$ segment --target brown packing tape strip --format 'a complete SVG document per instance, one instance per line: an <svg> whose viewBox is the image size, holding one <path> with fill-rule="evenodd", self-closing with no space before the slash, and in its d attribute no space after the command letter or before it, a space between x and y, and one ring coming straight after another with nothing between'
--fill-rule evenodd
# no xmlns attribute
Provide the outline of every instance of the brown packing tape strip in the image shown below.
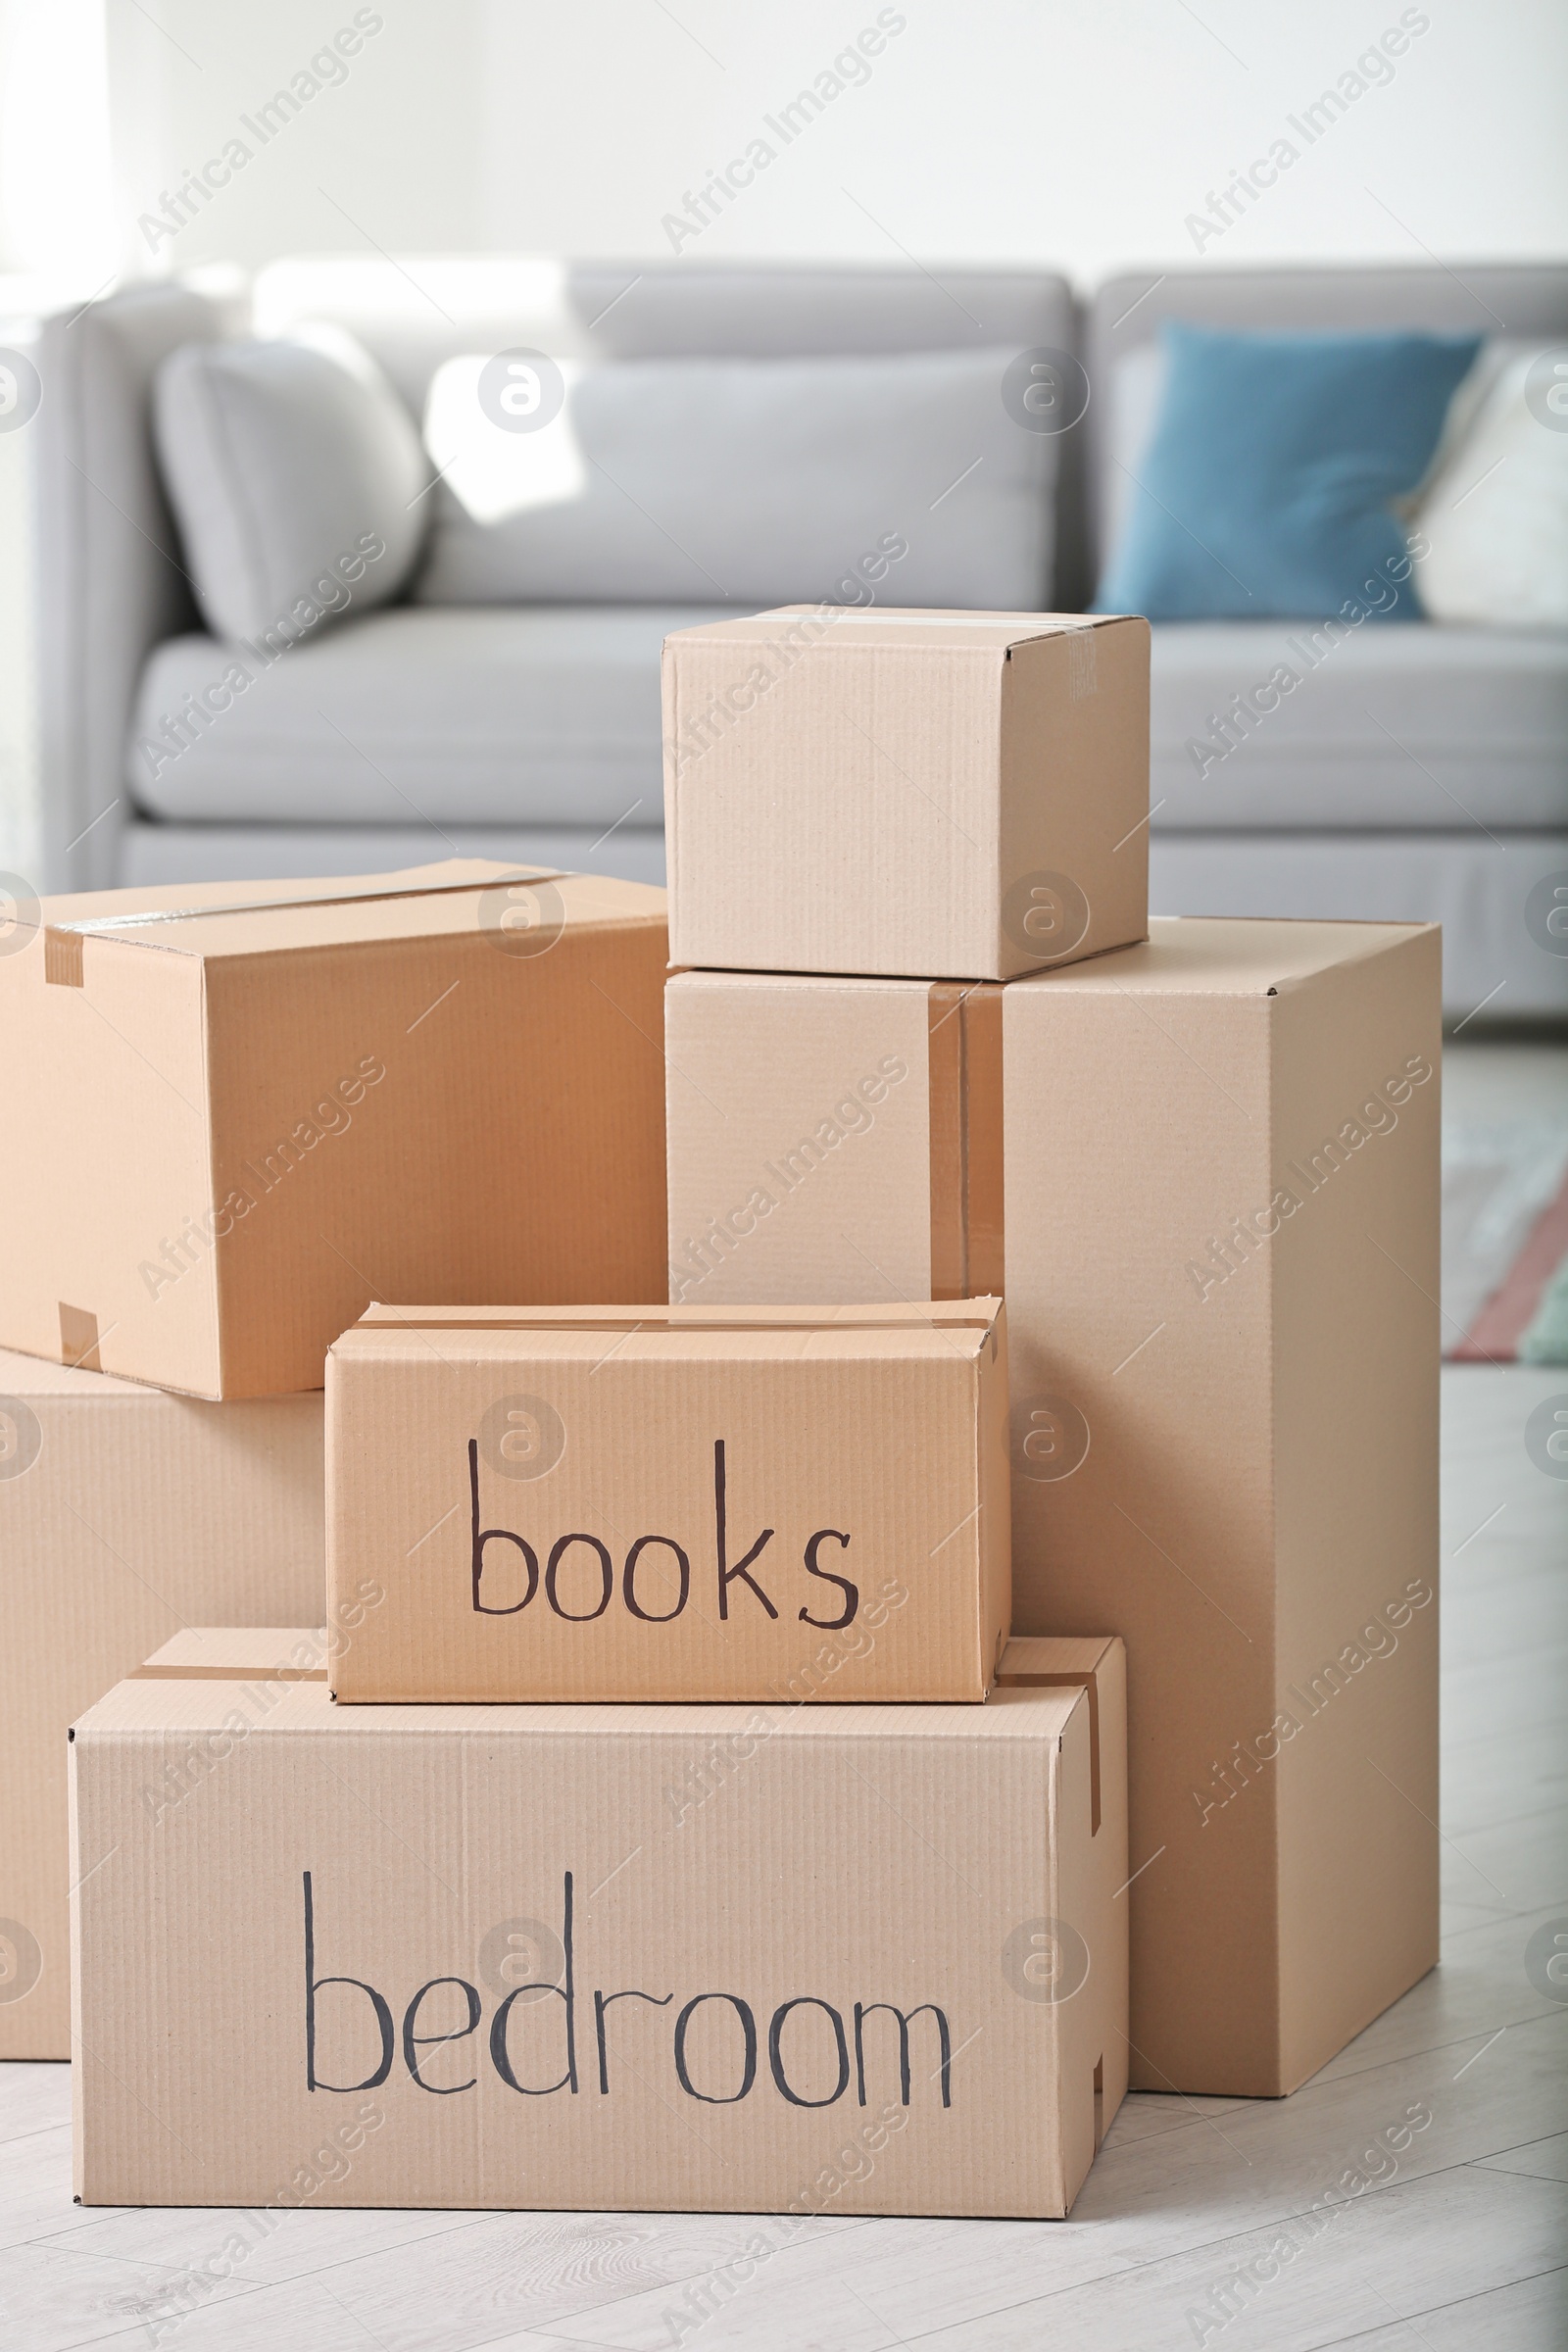
<svg viewBox="0 0 1568 2352"><path fill-rule="evenodd" d="M103 1369L99 1352L99 1328L96 1316L91 1312L58 1301L62 1364L100 1373Z"/></svg>
<svg viewBox="0 0 1568 2352"><path fill-rule="evenodd" d="M928 1056L931 1297L938 1299L1002 1295L1004 1282L1004 1222L1003 1138L1003 987L997 983L936 983L928 993Z"/></svg>
<svg viewBox="0 0 1568 2352"><path fill-rule="evenodd" d="M1003 1054L1004 991L1001 984L984 984L971 990L964 1005L967 1277L970 1297L1004 1296L1004 1087Z"/></svg>
<svg viewBox="0 0 1568 2352"><path fill-rule="evenodd" d="M44 935L44 975L46 984L80 988L83 984L84 972L83 941L81 936L54 928L46 928Z"/></svg>
<svg viewBox="0 0 1568 2352"><path fill-rule="evenodd" d="M262 1668L214 1665L175 1665L146 1663L132 1670L126 1679L194 1682L315 1683L327 1683L328 1675L325 1667L312 1669L276 1666Z"/></svg>
<svg viewBox="0 0 1568 2352"><path fill-rule="evenodd" d="M1097 1673L1093 1670L1074 1672L1041 1673L998 1673L997 1688L1084 1688L1088 1693L1091 1753L1091 1801L1092 1835L1098 1835L1102 1816L1100 1707Z"/></svg>
<svg viewBox="0 0 1568 2352"><path fill-rule="evenodd" d="M77 922L45 927L45 984L83 986L83 943L87 937L120 938L160 925L225 916L477 893L499 888L556 882L573 877L564 869L521 868L462 882L425 884L417 887L348 891L205 906L181 906L85 918Z"/></svg>
<svg viewBox="0 0 1568 2352"><path fill-rule="evenodd" d="M564 869L520 868L464 881L368 890L335 890L321 894L201 906L184 906L93 917L50 927L51 935L96 936L170 922L308 907L321 907L477 892L519 884L529 885L572 878Z"/></svg>
<svg viewBox="0 0 1568 2352"><path fill-rule="evenodd" d="M928 994L928 1056L930 1205L930 1278L932 1298L956 1298L965 1296L966 1249L964 1182L963 987L950 983L933 983Z"/></svg>

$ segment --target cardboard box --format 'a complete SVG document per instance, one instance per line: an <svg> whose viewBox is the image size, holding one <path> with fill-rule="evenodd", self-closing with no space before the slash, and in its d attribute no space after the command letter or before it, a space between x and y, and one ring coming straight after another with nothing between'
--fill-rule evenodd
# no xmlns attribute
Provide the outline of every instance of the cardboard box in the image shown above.
<svg viewBox="0 0 1568 2352"><path fill-rule="evenodd" d="M328 1595L334 1605L370 1578L388 1596L333 1672L333 1695L346 1701L832 1699L983 1701L991 1688L1011 1614L1005 1322L997 1298L957 1302L733 1312L658 1306L633 1310L376 1307L333 1346L327 1360Z"/></svg>
<svg viewBox="0 0 1568 2352"><path fill-rule="evenodd" d="M1144 939L1148 926L1150 627L1140 617L790 608L675 632L664 641L665 822L672 961L679 965L1001 980Z"/></svg>
<svg viewBox="0 0 1568 2352"><path fill-rule="evenodd" d="M1430 926L1155 920L1148 946L967 997L960 1011L918 984L687 974L666 991L672 1296L697 1303L941 1294L948 1278L1005 1292L1011 1354L1015 1630L1119 1630L1130 1652L1134 2083L1194 2093L1280 2094L1298 2084L1433 1964L1437 1955L1437 1534L1439 935Z"/></svg>
<svg viewBox="0 0 1568 2352"><path fill-rule="evenodd" d="M220 1407L0 1351L0 1554L5 1570L5 1628L0 1649L0 2060L70 2058L67 1730L77 1716L180 1627L220 1616L241 1625L275 1623L282 1614L320 1617L323 1586L322 1399L316 1394Z"/></svg>
<svg viewBox="0 0 1568 2352"><path fill-rule="evenodd" d="M374 1296L542 1301L657 1296L663 1222L660 994L665 948L662 892L627 883L456 859L399 874L347 881L192 885L47 900L29 944L0 959L0 1033L5 1037L12 1145L0 1169L0 1344L203 1396L240 1397L321 1386L326 1347Z"/></svg>
<svg viewBox="0 0 1568 2352"><path fill-rule="evenodd" d="M288 2205L1057 2216L1068 2210L1125 2087L1124 1657L1115 1641L1020 1644L1018 1678L984 1707L335 1707L312 1672L315 1637L185 1635L83 1717L74 1732L75 2188L83 2203L239 2206L263 2230ZM191 1779L187 1801L159 1819L145 1792L163 1769Z"/></svg>

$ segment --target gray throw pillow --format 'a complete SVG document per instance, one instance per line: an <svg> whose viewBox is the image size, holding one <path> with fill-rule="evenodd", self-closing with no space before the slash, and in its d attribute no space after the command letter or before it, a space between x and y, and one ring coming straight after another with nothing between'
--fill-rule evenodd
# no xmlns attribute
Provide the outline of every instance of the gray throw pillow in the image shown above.
<svg viewBox="0 0 1568 2352"><path fill-rule="evenodd" d="M413 418L369 355L341 330L325 330L305 339L182 346L162 365L155 386L154 426L159 459L203 617L215 636L292 643L344 613L385 604L402 589L418 556L427 517L429 470Z"/></svg>
<svg viewBox="0 0 1568 2352"><path fill-rule="evenodd" d="M425 445L441 475L429 556L415 596L442 606L496 602L772 604L818 601L1036 610L1049 600L1056 439L1019 424L1003 400L1012 351L981 349L785 360L684 358L562 367L552 385L564 399L521 402L514 422L494 395L498 359L456 357L437 370L426 405Z"/></svg>

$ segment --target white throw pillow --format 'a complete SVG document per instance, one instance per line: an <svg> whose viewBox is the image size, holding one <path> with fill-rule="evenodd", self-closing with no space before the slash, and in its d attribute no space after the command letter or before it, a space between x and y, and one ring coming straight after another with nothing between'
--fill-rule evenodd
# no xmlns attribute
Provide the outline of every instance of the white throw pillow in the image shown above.
<svg viewBox="0 0 1568 2352"><path fill-rule="evenodd" d="M1145 458L1158 420L1170 368L1164 343L1156 337L1135 346L1114 362L1102 421L1106 460L1102 478L1101 536L1103 561L1119 545Z"/></svg>
<svg viewBox="0 0 1568 2352"><path fill-rule="evenodd" d="M968 350L852 358L656 360L564 367L564 401L539 430L509 430L481 400L484 355L452 359L435 373L426 407L426 447L442 477L429 560L415 593L422 602L735 603L742 608L816 600L1037 610L1049 599L1056 439L1014 423L1001 393L1012 351Z"/></svg>
<svg viewBox="0 0 1568 2352"><path fill-rule="evenodd" d="M1541 346L1504 352L1484 351L1454 397L1453 424L1410 520L1430 544L1416 575L1423 610L1434 620L1500 626L1568 626L1568 412L1552 422L1538 415L1526 396L1534 368L1549 370L1552 354ZM1554 355L1568 365L1568 347L1557 346Z"/></svg>
<svg viewBox="0 0 1568 2352"><path fill-rule="evenodd" d="M188 345L172 354L159 370L154 396L154 438L204 620L220 638L295 640L346 612L383 605L401 590L417 557L427 520L429 471L414 420L367 351L339 329L319 329L293 339Z"/></svg>

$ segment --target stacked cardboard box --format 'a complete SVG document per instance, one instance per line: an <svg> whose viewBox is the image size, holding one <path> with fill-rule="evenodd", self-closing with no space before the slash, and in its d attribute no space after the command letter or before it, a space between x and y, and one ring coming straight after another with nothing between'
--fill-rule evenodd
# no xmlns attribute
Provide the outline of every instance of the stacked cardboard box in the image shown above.
<svg viewBox="0 0 1568 2352"><path fill-rule="evenodd" d="M666 942L662 894L644 886L459 859L355 882L205 885L47 901L33 945L0 960L0 997L15 1133L30 1140L0 1166L0 1217L17 1242L0 1296L0 1345L216 1399L320 1388L326 1348L375 1295L543 1301L645 1297L662 1259L660 986Z"/></svg>
<svg viewBox="0 0 1568 2352"><path fill-rule="evenodd" d="M67 2059L70 2055L67 1727L181 1627L215 1621L262 1627L283 1616L319 1624L322 1566L322 1406L318 1393L218 1405L0 1349L0 1552L6 1568L6 1628L0 1647L0 2059ZM160 1782L151 1801L169 1813L192 1791L196 1774L176 1770ZM340 1604L355 1619L367 1594Z"/></svg>
<svg viewBox="0 0 1568 2352"><path fill-rule="evenodd" d="M28 1642L63 1660L71 1619L98 1616L72 1673L41 1683L17 1727L20 1801L69 1712L77 2190L84 2201L700 2204L783 2210L1066 2212L1125 2085L1125 1671L1116 1640L1006 1644L1011 1612L1005 1321L999 1298L740 1314L638 1303L662 1290L662 905L654 894L569 877L457 866L375 881L54 903L33 955L5 973L26 1116L64 1144L11 1172L13 1217L39 1240L0 1337L63 1361L15 1377L7 1447L35 1548L67 1506L156 1604L108 1612L85 1572ZM28 1393L53 1389L137 1420L92 1446L101 1529L53 1426L43 1479ZM282 1495L244 1474L260 1431L296 1437ZM18 1928L15 2013L43 2021L41 1979ZM669 2150L670 2098L706 2111L681 2158ZM321 1607L320 1407L326 1370L327 1580ZM53 1819L43 1838L57 1909L68 1871ZM55 1949L48 1983L59 2048L65 1974ZM126 1454L162 1446L139 1480Z"/></svg>
<svg viewBox="0 0 1568 2352"><path fill-rule="evenodd" d="M1018 645L1011 627L856 617L826 634L752 710L698 740L688 714L672 746L676 957L727 967L678 972L666 989L670 1297L698 1305L1004 1293L1011 1359L1015 1630L1121 1633L1129 1651L1133 2083L1185 2093L1278 2094L1298 2085L1437 1959L1436 1515L1440 940L1435 926L1125 919L1118 861L1140 853L1148 811L1142 688L1118 644L1142 623ZM797 831L803 799L824 843L840 797L924 842L922 937L948 950L943 965L879 952L906 921L906 855L806 862ZM767 616L669 641L674 713L726 709L718 647L749 653ZM1029 859L1062 873L1042 886L1050 968L1031 973L1006 916L1021 808L1035 811ZM827 952L775 971L752 951L770 894L810 919ZM1000 878L989 899L971 876L958 908L992 923L965 933L941 895L961 861ZM727 902L717 880L747 826L763 847ZM791 760L796 728L821 742L826 764L805 781ZM1069 853L1047 832L1067 794Z"/></svg>
<svg viewBox="0 0 1568 2352"><path fill-rule="evenodd" d="M999 1299L821 1309L372 1307L331 1349L327 1386L329 1656L310 1633L187 1632L77 1723L74 1750L79 2195L268 2205L327 2113L343 2112L357 2139L317 2202L1065 2214L1126 2085L1125 1659L1117 1640L1011 1642L1005 1321ZM146 1789L222 1751L171 1837ZM224 2120L238 2098L256 2127L238 2141Z"/></svg>
<svg viewBox="0 0 1568 2352"><path fill-rule="evenodd" d="M646 1145L661 1025L648 908L578 877L423 879L395 906L165 908L145 941L89 913L51 932L49 985L114 987L121 1028L177 1054L201 1149L147 1144L127 1187L137 1214L172 1219L181 1180L212 1172L177 1339L133 1295L117 1247L46 1263L26 1314L78 1359L238 1396L325 1359L328 1633L186 1627L75 1725L72 1862L78 2192L85 2201L617 2206L1040 2216L1067 2212L1129 2081L1189 2091L1287 2090L1431 1963L1435 935L1418 927L1148 923L1148 629L1127 617L788 612L683 633L665 646L666 799L674 963L666 994L669 1304L647 1267L666 1198ZM301 1067L274 1041L300 1032L379 1089L395 1067L366 1021L412 1040L466 984L469 1043L402 1047L401 1154L372 1151L308 1204L294 1176L334 1133L324 1109L301 1119L287 1175L252 1190ZM103 1143L151 1132L145 1088L110 1104ZM292 969L259 953L257 912L282 924ZM545 1169L543 1209L516 1214L517 1168ZM496 921L453 908L501 890Z"/></svg>
<svg viewBox="0 0 1568 2352"><path fill-rule="evenodd" d="M663 1216L660 1036L665 935L662 894L636 886L467 860L365 880L187 886L49 900L0 961L11 1142L0 1167L0 1523L11 1617L0 1671L0 2057L69 2057L66 1771L67 1726L180 1627L323 1621L322 1386L326 1347L379 1288L457 1298L639 1298L660 1276ZM214 1758L178 1754L146 1784L149 1818L186 1822ZM339 1594L318 1656L351 1636L379 1587Z"/></svg>
<svg viewBox="0 0 1568 2352"><path fill-rule="evenodd" d="M721 1705L333 1705L308 1638L228 1633L181 1636L76 1726L75 1784L76 1895L77 2193L89 2203L386 2205L734 2210L779 2214L780 2244L817 2213L1064 2214L1119 2095L1118 2037L1125 2011L1123 1672L1116 1642L1011 1644L1011 1684L987 1705L798 1704L788 1696ZM171 1834L141 1802L149 1773L229 1740L232 1753Z"/></svg>

